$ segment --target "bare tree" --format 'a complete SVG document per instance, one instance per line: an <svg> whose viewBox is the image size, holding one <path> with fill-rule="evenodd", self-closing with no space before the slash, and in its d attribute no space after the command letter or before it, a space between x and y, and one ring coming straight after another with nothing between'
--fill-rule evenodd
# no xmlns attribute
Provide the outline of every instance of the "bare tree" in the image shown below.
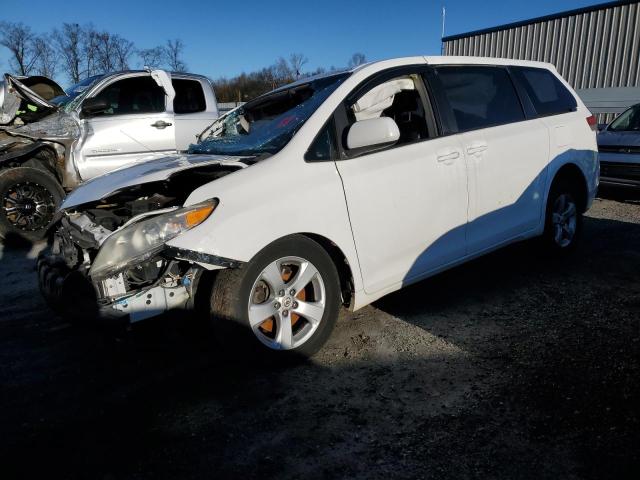
<svg viewBox="0 0 640 480"><path fill-rule="evenodd" d="M54 77L58 67L58 54L49 35L42 35L33 39L33 47L35 60L33 72L37 74L52 78Z"/></svg>
<svg viewBox="0 0 640 480"><path fill-rule="evenodd" d="M289 82L293 79L293 73L287 61L283 57L279 57L275 64L272 66L275 76L277 83L282 84Z"/></svg>
<svg viewBox="0 0 640 480"><path fill-rule="evenodd" d="M64 72L74 84L79 82L81 78L81 72L83 32L79 24L63 23L62 30L53 30L52 39L55 47L62 61L62 68Z"/></svg>
<svg viewBox="0 0 640 480"><path fill-rule="evenodd" d="M164 48L165 61L170 70L177 72L183 72L187 70L187 64L182 60L182 56L184 48L183 42L179 39L174 40L168 40Z"/></svg>
<svg viewBox="0 0 640 480"><path fill-rule="evenodd" d="M359 52L353 54L348 63L349 68L354 68L365 63L366 63L366 58L364 54Z"/></svg>
<svg viewBox="0 0 640 480"><path fill-rule="evenodd" d="M302 67L308 62L308 58L303 55L304 54L298 53L294 53L290 55L289 60L291 67L292 72L295 76L296 79L300 78L302 71Z"/></svg>
<svg viewBox="0 0 640 480"><path fill-rule="evenodd" d="M113 35L111 38L113 45L113 49L115 60L115 65L118 70L129 70L129 61L135 50L134 43L118 35Z"/></svg>
<svg viewBox="0 0 640 480"><path fill-rule="evenodd" d="M141 60L143 67L148 67L153 69L158 68L163 65L165 55L163 47L157 46L159 47L155 47L147 49L141 49L136 52L138 56Z"/></svg>
<svg viewBox="0 0 640 480"><path fill-rule="evenodd" d="M29 27L21 23L14 23L4 21L0 23L0 44L8 49L11 53L10 66L13 71L20 75L29 75L37 59L37 54L34 50L33 45L34 35Z"/></svg>
<svg viewBox="0 0 640 480"><path fill-rule="evenodd" d="M117 70L116 66L115 45L111 34L105 31L101 32L97 32L96 37L97 57L96 57L98 69L102 72L109 72Z"/></svg>
<svg viewBox="0 0 640 480"><path fill-rule="evenodd" d="M98 59L99 55L98 37L99 33L90 25L83 29L82 36L82 55L84 59L84 67L82 71L82 76L85 78L95 75L102 72L100 68Z"/></svg>

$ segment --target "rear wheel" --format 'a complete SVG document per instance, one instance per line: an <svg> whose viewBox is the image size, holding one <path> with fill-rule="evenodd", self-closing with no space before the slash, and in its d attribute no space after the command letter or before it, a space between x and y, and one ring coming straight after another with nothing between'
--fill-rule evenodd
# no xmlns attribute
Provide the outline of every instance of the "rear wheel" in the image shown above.
<svg viewBox="0 0 640 480"><path fill-rule="evenodd" d="M307 237L296 235L276 242L258 254L241 269L220 271L214 283L211 298L211 315L216 332L225 347L244 352L248 350L281 357L304 358L311 356L325 343L334 327L340 308L340 285L337 271L330 257L320 245Z"/></svg>
<svg viewBox="0 0 640 480"><path fill-rule="evenodd" d="M0 238L6 238L11 235L15 235L31 241L42 239L53 218L55 212L64 197L64 191L55 178L49 173L40 169L29 167L17 167L9 169L0 172Z"/></svg>
<svg viewBox="0 0 640 480"><path fill-rule="evenodd" d="M547 204L546 213L545 229L543 239L545 245L551 252L560 254L572 251L575 247L581 235L582 227L582 212L578 197L577 189L571 182L559 181L554 184L550 192Z"/></svg>

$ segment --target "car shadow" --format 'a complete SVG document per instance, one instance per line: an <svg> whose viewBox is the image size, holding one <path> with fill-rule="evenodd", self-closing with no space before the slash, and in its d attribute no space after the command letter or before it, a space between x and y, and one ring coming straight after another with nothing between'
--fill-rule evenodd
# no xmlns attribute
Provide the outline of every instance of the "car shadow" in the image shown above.
<svg viewBox="0 0 640 480"><path fill-rule="evenodd" d="M333 337L318 359L287 367L251 358L232 358L215 348L206 326L185 314L170 315L123 330L105 331L73 328L47 311L0 324L2 466L8 478L28 478L46 473L49 478L256 478L345 478L420 477L436 471L438 478L483 477L487 478L602 477L632 478L637 469L638 422L637 351L631 348L637 335L638 303L629 302L625 290L639 293L637 244L640 239L640 225L587 217L585 241L574 255L563 260L540 257L530 244L518 244L399 291L354 314L343 314Z"/></svg>

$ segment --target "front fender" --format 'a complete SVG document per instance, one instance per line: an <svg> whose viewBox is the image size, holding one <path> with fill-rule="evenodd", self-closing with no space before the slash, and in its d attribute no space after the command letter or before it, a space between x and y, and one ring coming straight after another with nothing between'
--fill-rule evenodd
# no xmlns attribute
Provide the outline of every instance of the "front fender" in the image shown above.
<svg viewBox="0 0 640 480"><path fill-rule="evenodd" d="M211 198L218 198L220 203L209 219L199 226L170 241L167 245L246 262L267 246L280 238L299 233L315 234L326 238L336 244L344 254L351 267L356 291L362 289L362 281L341 180L333 162L306 163L301 159L288 159L279 155L262 161L252 166L199 188L190 195L185 204L193 204Z"/></svg>

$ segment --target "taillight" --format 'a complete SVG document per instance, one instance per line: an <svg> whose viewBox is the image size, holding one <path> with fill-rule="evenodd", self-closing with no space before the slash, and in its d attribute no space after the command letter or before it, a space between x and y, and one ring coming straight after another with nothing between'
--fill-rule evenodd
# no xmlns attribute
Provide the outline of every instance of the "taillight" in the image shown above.
<svg viewBox="0 0 640 480"><path fill-rule="evenodd" d="M586 118L586 120L592 131L597 131L597 119L595 115L590 115L590 116Z"/></svg>

